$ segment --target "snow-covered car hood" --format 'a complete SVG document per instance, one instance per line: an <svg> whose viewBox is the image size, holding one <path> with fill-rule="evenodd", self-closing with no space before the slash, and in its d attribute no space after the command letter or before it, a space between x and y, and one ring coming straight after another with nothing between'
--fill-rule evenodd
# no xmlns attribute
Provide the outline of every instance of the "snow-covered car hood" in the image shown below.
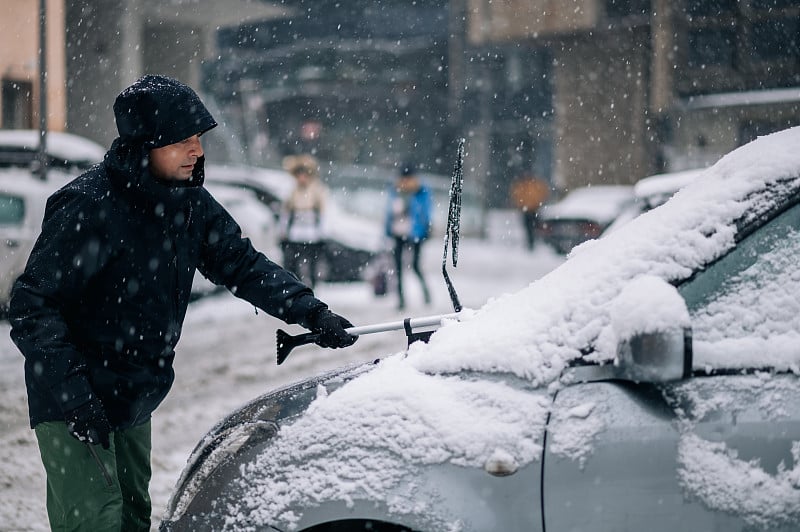
<svg viewBox="0 0 800 532"><path fill-rule="evenodd" d="M463 311L461 320L445 323L427 343L413 343L407 352L389 356L370 370L329 393L323 384L303 414L285 422L270 443L240 467L234 496L224 502L231 527L273 524L292 529L303 519L299 511L325 500L376 499L398 512L418 512L436 519L436 508L403 508L403 498L391 494L401 485L415 486L415 473L420 467L441 464L482 468L495 461L522 467L539 459L549 404L547 392L560 387L559 378L572 361L585 355L599 362L614 360L621 331L616 330L612 310L635 280L659 278L673 282L689 277L692 271L715 260L734 245L738 221L765 213L781 198L800 189L800 127L756 140L730 154L664 205L637 218L610 236L580 245L562 266L515 294L501 296L476 311ZM578 459L586 449L576 445L564 447L563 454ZM662 294L644 294L644 298L668 297ZM785 364L798 364L798 354ZM675 318L664 312L663 320Z"/></svg>

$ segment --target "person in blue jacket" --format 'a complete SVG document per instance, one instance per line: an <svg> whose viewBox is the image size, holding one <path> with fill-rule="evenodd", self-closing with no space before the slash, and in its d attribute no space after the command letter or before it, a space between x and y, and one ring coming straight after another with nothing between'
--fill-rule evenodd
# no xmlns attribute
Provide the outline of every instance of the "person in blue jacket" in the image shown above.
<svg viewBox="0 0 800 532"><path fill-rule="evenodd" d="M415 165L411 163L403 163L394 186L390 188L385 223L385 234L393 240L393 251L398 293L398 308L402 310L405 306L403 283L403 272L405 265L404 255L406 251L411 251L411 267L418 278L422 288L425 303L429 304L431 299L429 290L420 266L420 256L422 245L430 236L432 203L429 189L421 181L417 174Z"/></svg>
<svg viewBox="0 0 800 532"><path fill-rule="evenodd" d="M164 76L147 75L118 94L113 107L119 136L112 144L103 161L56 192L48 200L41 231L22 275L14 282L9 309L11 337L24 356L29 414L47 477L47 510L52 530L119 531L150 531L151 505L148 490L151 473L151 415L167 394L175 377L173 362L187 309L195 271L278 319L320 332L319 346L334 348L349 346L357 339L344 330L352 324L332 311L292 274L254 249L230 214L204 188L204 154L200 136L217 125L195 92L181 82Z"/></svg>

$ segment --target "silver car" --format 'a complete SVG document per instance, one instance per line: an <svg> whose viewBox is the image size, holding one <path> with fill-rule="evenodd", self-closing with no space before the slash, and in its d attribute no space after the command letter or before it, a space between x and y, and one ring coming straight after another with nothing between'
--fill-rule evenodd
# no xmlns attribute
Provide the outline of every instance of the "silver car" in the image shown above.
<svg viewBox="0 0 800 532"><path fill-rule="evenodd" d="M161 526L163 530L382 531L708 531L800 530L800 235L800 127L758 139L732 152L660 207L643 214L608 236L577 248L561 266L518 293L501 296L477 310L464 310L444 321L428 342L414 342L404 352L314 378L260 397L220 422L197 446L179 482Z"/></svg>
<svg viewBox="0 0 800 532"><path fill-rule="evenodd" d="M0 168L0 314L4 314L10 299L10 293L14 282L24 269L31 250L39 234L47 198L54 189L54 185L37 180L29 170L20 168Z"/></svg>

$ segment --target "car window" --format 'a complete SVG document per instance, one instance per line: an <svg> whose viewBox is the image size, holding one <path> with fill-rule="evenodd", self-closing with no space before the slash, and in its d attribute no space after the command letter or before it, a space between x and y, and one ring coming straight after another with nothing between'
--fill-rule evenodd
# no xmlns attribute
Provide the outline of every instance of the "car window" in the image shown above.
<svg viewBox="0 0 800 532"><path fill-rule="evenodd" d="M24 218L25 211L24 206L24 202L22 198L5 194L0 194L0 225L17 225L21 224Z"/></svg>
<svg viewBox="0 0 800 532"><path fill-rule="evenodd" d="M760 352L765 366L791 367L800 333L800 269L797 264L800 253L800 206L795 205L748 236L723 258L678 287L688 306L692 320L695 368L707 369L738 368L737 357L753 359L744 355Z"/></svg>

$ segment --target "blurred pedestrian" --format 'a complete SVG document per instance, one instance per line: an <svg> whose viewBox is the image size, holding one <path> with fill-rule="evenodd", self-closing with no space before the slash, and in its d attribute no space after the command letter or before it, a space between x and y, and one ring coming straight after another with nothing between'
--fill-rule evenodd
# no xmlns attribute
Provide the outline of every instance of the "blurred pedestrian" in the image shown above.
<svg viewBox="0 0 800 532"><path fill-rule="evenodd" d="M429 304L431 300L429 290L420 266L421 245L430 237L432 204L430 190L421 181L417 174L416 167L411 163L403 163L400 168L394 186L390 187L385 223L385 234L393 240L393 251L398 294L398 309L405 308L405 299L403 283L404 255L406 251L411 251L411 266L421 285L425 303Z"/></svg>
<svg viewBox="0 0 800 532"><path fill-rule="evenodd" d="M325 209L329 193L327 188L319 178L319 162L311 155L303 154L284 157L283 167L295 177L295 188L282 207L280 224L281 230L281 247L283 254L283 266L293 273L305 283L314 288L318 279L318 259L324 251L324 221Z"/></svg>
<svg viewBox="0 0 800 532"><path fill-rule="evenodd" d="M540 208L547 200L549 196L549 187L547 182L534 176L526 174L521 176L514 181L511 186L510 191L511 202L512 206L520 211L522 224L525 236L526 245L529 250L533 250L535 243L537 215Z"/></svg>
<svg viewBox="0 0 800 532"><path fill-rule="evenodd" d="M12 338L24 356L30 422L36 436L47 477L47 511L52 530L113 531L150 531L151 505L148 489L151 476L151 415L166 396L174 380L173 364L196 269L215 283L228 287L236 296L288 323L296 323L320 333L319 346L336 348L350 345L357 339L344 331L351 323L333 312L293 275L257 252L226 210L204 188L204 155L200 135L218 125L193 90L175 79L148 74L117 95L113 108L119 133L102 162L55 192L48 200L41 231L22 275L14 283L9 311Z"/></svg>

